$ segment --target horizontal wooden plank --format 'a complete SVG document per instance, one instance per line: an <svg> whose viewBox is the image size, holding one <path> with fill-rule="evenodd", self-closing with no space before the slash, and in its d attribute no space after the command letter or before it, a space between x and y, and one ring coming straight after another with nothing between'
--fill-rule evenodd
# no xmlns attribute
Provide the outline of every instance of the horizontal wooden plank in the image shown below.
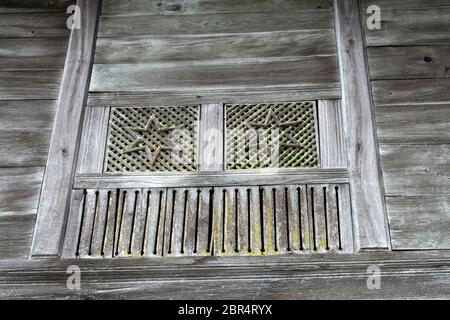
<svg viewBox="0 0 450 320"><path fill-rule="evenodd" d="M378 133L378 138L380 143L424 144L433 144L450 143L450 104L445 105L414 105L382 106L376 108L376 118Z"/></svg>
<svg viewBox="0 0 450 320"><path fill-rule="evenodd" d="M52 130L54 115L56 108L56 100L18 100L12 101L0 100L0 132L11 130Z"/></svg>
<svg viewBox="0 0 450 320"><path fill-rule="evenodd" d="M308 30L304 31L232 34L190 35L144 36L135 37L105 38L98 38L95 57L95 64L146 63L188 61L214 60L238 58L242 59L299 56L336 55L336 43L334 30Z"/></svg>
<svg viewBox="0 0 450 320"><path fill-rule="evenodd" d="M67 47L68 39L64 38L32 39L21 38L19 39L3 39L0 49L0 70L37 70L41 69L52 70L58 70L63 68L64 64L66 51Z"/></svg>
<svg viewBox="0 0 450 320"><path fill-rule="evenodd" d="M270 257L220 257L213 257L149 259L119 259L106 261L99 259L25 260L5 261L0 263L0 292L2 298L36 298L113 299L154 298L164 299L187 298L200 299L246 299L250 297L256 299L308 299L365 298L369 299L406 298L445 298L450 296L448 286L450 282L449 259L445 250L426 252L377 252L328 256L326 262L323 255L318 254L313 256L285 255ZM78 265L82 271L82 281L81 290L67 290L67 268L71 265ZM378 265L382 270L381 286L380 290L367 290L367 268L371 265Z"/></svg>
<svg viewBox="0 0 450 320"><path fill-rule="evenodd" d="M435 9L425 8L408 10L404 7L394 10L382 10L381 17L381 29L377 30L368 30L365 23L364 24L367 43L368 46L410 45L423 45L450 44L450 34L448 31L450 28L450 6Z"/></svg>
<svg viewBox="0 0 450 320"><path fill-rule="evenodd" d="M450 144L435 145L429 144L418 145L404 144L380 144L380 149L381 161L383 170L400 171L427 171L450 172L450 159L448 155L450 154Z"/></svg>
<svg viewBox="0 0 450 320"><path fill-rule="evenodd" d="M34 12L32 13L42 12L65 11L67 7L71 4L75 2L74 0L56 0L58 1L50 0L23 0L19 1L15 0L2 0L0 7L0 13Z"/></svg>
<svg viewBox="0 0 450 320"><path fill-rule="evenodd" d="M13 38L27 38L58 37L68 37L70 32L66 24L67 19L69 16L64 12L56 12L52 13L29 13L7 14L0 14L0 39Z"/></svg>
<svg viewBox="0 0 450 320"><path fill-rule="evenodd" d="M26 214L24 215L16 215L0 216L0 260L13 259L27 259L29 255L36 215L34 214Z"/></svg>
<svg viewBox="0 0 450 320"><path fill-rule="evenodd" d="M199 172L182 174L178 173L161 173L149 175L81 175L75 178L74 188L120 188L124 189L129 188L173 187L216 186L233 186L240 185L244 180L246 185L252 186L255 185L300 184L325 183L348 183L348 174L346 169L284 169L274 170L266 169L260 170L256 169L254 170L236 170L224 172Z"/></svg>
<svg viewBox="0 0 450 320"><path fill-rule="evenodd" d="M261 0L257 1L251 0L180 0L173 1L167 0L133 0L129 1L115 0L103 1L102 15L171 15L221 13L261 12L289 12L306 10L331 9L332 5L330 0L286 0L282 1L272 0Z"/></svg>
<svg viewBox="0 0 450 320"><path fill-rule="evenodd" d="M100 21L99 32L98 36L101 38L106 37L111 37L161 35L182 34L186 35L201 34L267 32L293 30L333 29L333 22L330 10L317 11L307 11L291 13L287 12L282 14L278 13L259 13L225 14L195 15L171 16L154 16L150 18L144 15L136 16L102 16Z"/></svg>
<svg viewBox="0 0 450 320"><path fill-rule="evenodd" d="M384 170L383 172L386 196L438 196L448 194L448 190L450 190L450 179L448 171L420 170L414 171L406 167L402 170Z"/></svg>
<svg viewBox="0 0 450 320"><path fill-rule="evenodd" d="M450 78L450 46L396 46L394 47L369 47L367 52L370 71L370 76L371 80L386 79L443 78Z"/></svg>
<svg viewBox="0 0 450 320"><path fill-rule="evenodd" d="M393 249L399 250L438 249L450 249L450 196L447 194L439 196L401 197L387 197L386 199L390 224L390 229L392 240Z"/></svg>
<svg viewBox="0 0 450 320"><path fill-rule="evenodd" d="M46 164L52 129L41 129L37 130L28 128L26 129L8 130L0 131L0 167L5 166L41 166Z"/></svg>
<svg viewBox="0 0 450 320"><path fill-rule="evenodd" d="M372 89L374 102L376 106L387 105L396 105L401 104L405 105L418 104L446 104L450 103L450 79L410 79L406 80L380 80L372 81Z"/></svg>
<svg viewBox="0 0 450 320"><path fill-rule="evenodd" d="M22 70L20 71L0 71L0 100L19 100L32 99L36 100L51 99L58 99L60 80L61 82L62 71L42 71Z"/></svg>
<svg viewBox="0 0 450 320"><path fill-rule="evenodd" d="M307 88L250 88L231 90L230 89L213 91L209 90L205 92L187 92L178 90L154 92L144 91L131 92L129 91L105 92L89 92L88 104L91 106L148 106L150 100L154 105L204 104L221 102L230 103L253 103L284 102L322 99L342 99L340 87L333 86L329 87Z"/></svg>
<svg viewBox="0 0 450 320"><path fill-rule="evenodd" d="M266 88L270 89L291 87L300 88L334 88L339 87L337 60L336 56L326 56L324 57L307 57L288 59L260 59L256 61L248 60L228 60L224 63L209 62L199 62L148 64L136 64L94 65L90 90L96 92L133 91L183 91L200 93L210 90L223 90L238 89L245 90L253 88Z"/></svg>
<svg viewBox="0 0 450 320"><path fill-rule="evenodd" d="M449 2L446 0L429 0L425 1L421 0L377 0L376 3L382 10L403 9L420 9L441 8L445 8L450 6ZM364 10L370 5L374 4L373 0L361 0L361 9Z"/></svg>
<svg viewBox="0 0 450 320"><path fill-rule="evenodd" d="M4 215L36 214L41 185L43 177L44 167L17 167L15 168L0 168L0 217Z"/></svg>

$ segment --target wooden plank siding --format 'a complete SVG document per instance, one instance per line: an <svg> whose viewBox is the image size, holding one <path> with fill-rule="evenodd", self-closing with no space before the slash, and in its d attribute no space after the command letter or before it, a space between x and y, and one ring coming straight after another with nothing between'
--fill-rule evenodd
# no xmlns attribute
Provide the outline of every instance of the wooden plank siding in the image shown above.
<svg viewBox="0 0 450 320"><path fill-rule="evenodd" d="M373 96L376 112L376 117L392 242L393 249L450 249L450 206L448 194L450 189L450 67L450 39L448 30L450 29L450 2L437 0L425 1L418 0L394 1L381 0L376 3L381 9L381 30L365 30L367 45L367 51ZM367 0L361 0L361 14L364 21L366 7L373 3Z"/></svg>
<svg viewBox="0 0 450 320"><path fill-rule="evenodd" d="M66 27L66 9L69 1L52 1L55 7L48 1L6 1L0 3L0 211L0 259L28 259L32 239L42 181L46 163L61 78L67 47L67 39L69 32Z"/></svg>
<svg viewBox="0 0 450 320"><path fill-rule="evenodd" d="M199 103L240 102L259 102L310 99L340 99L340 90L336 51L336 41L330 1L236 1L186 1L178 3L134 0L128 3L116 1L104 1L99 30L89 98L89 105Z"/></svg>

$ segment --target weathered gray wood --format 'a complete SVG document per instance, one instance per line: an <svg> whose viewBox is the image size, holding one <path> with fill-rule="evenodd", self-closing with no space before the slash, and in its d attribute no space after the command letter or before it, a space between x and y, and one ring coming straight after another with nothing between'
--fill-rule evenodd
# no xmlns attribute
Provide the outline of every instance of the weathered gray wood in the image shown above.
<svg viewBox="0 0 450 320"><path fill-rule="evenodd" d="M26 259L29 255L30 248L36 216L35 214L22 214L20 215L0 215L0 260L9 259Z"/></svg>
<svg viewBox="0 0 450 320"><path fill-rule="evenodd" d="M202 105L201 108L199 136L199 167L201 171L222 171L224 167L224 109L222 104L210 104L206 105Z"/></svg>
<svg viewBox="0 0 450 320"><path fill-rule="evenodd" d="M422 8L419 10L410 10L404 5L402 8L394 10L382 10L381 19L381 29L377 30L367 30L366 23L363 24L366 29L366 38L368 46L412 45L423 45L450 44L450 36L448 32L450 25L450 6L439 8ZM363 18L368 16L362 15Z"/></svg>
<svg viewBox="0 0 450 320"><path fill-rule="evenodd" d="M90 92L147 91L154 93L170 92L174 90L186 94L194 95L198 92L205 94L218 91L230 93L236 90L245 90L274 91L285 86L302 90L323 90L339 87L336 56L320 56L316 57L300 57L277 59L260 59L259 61L234 59L222 63L196 62L184 62L160 64L134 64L94 65ZM266 76L270 72L270 77Z"/></svg>
<svg viewBox="0 0 450 320"><path fill-rule="evenodd" d="M0 100L16 100L33 99L42 100L46 99L53 100L58 98L58 93L60 86L62 72L52 70L48 71L44 70L39 71L27 70L21 70L19 71L0 71Z"/></svg>
<svg viewBox="0 0 450 320"><path fill-rule="evenodd" d="M144 194L147 194L148 201L145 207L147 208L147 215L146 236L144 242L144 254L147 256L155 256L163 254L163 246L164 218L166 210L166 198L167 194L164 189L156 189L144 189Z"/></svg>
<svg viewBox="0 0 450 320"><path fill-rule="evenodd" d="M330 10L316 10L314 11L288 12L282 13L277 12L259 13L217 14L166 16L157 16L149 17L145 15L134 16L130 15L116 16L108 16L102 15L100 23L99 38L113 38L125 36L167 35L178 34L182 34L186 35L220 33L265 32L284 31L288 30L333 29L332 16Z"/></svg>
<svg viewBox="0 0 450 320"><path fill-rule="evenodd" d="M29 38L41 38L45 37L48 38L52 37L65 38L70 34L70 30L67 27L66 23L69 16L64 12L50 12L48 13L21 13L13 14L15 13L1 14L0 17L0 39Z"/></svg>
<svg viewBox="0 0 450 320"><path fill-rule="evenodd" d="M82 218L79 235L80 233L79 241L79 249L78 253L81 258L86 258L92 255L91 251L94 227L96 220L98 212L99 200L99 195L97 191L93 189L88 189L85 193L85 197L83 200L82 204L84 208L82 211Z"/></svg>
<svg viewBox="0 0 450 320"><path fill-rule="evenodd" d="M92 52L94 46L99 5L98 1L89 1L81 0L77 3L80 7L81 13L81 29L74 29L71 34L65 68L61 86L60 96L50 148L37 219L33 244L31 252L32 256L59 256L62 239L62 235L66 219L68 205L75 166L76 156L84 105L87 97L86 92L88 87Z"/></svg>
<svg viewBox="0 0 450 320"><path fill-rule="evenodd" d="M97 213L95 219L95 223L93 229L91 244L91 255L98 257L104 255L104 246L108 216L110 212L111 206L111 190L99 190L97 209Z"/></svg>
<svg viewBox="0 0 450 320"><path fill-rule="evenodd" d="M306 186L287 186L288 190L287 196L288 196L289 225L290 243L290 248L293 253L303 253L310 252L312 247L311 244L310 218L308 214Z"/></svg>
<svg viewBox="0 0 450 320"><path fill-rule="evenodd" d="M447 194L450 187L449 171L422 170L416 171L406 167L401 170L384 170L383 174L385 182L386 195L393 196L417 196L421 195L425 196L434 195L434 196Z"/></svg>
<svg viewBox="0 0 450 320"><path fill-rule="evenodd" d="M324 99L341 99L341 93L340 88L334 84L328 86L322 85L319 87L306 87L300 86L270 88L252 87L241 88L225 90L210 90L205 92L185 91L174 88L170 91L138 91L134 92L126 91L104 92L90 92L88 102L92 106L144 106L148 105L148 101L152 101L152 103L162 105L187 104L202 104L217 103L217 101L221 101L229 103L261 103L261 101L294 101Z"/></svg>
<svg viewBox="0 0 450 320"><path fill-rule="evenodd" d="M238 170L231 172L212 172L214 173L201 172L181 174L177 173L163 173L147 175L116 175L112 176L92 175L86 175L76 176L74 184L75 188L124 188L147 187L171 187L218 186L230 186L239 185L243 181L250 186L255 186L263 184L269 181L273 184L294 184L317 183L344 183L348 182L348 174L346 169L299 169L262 170Z"/></svg>
<svg viewBox="0 0 450 320"><path fill-rule="evenodd" d="M14 101L0 100L0 130L48 130L52 128L54 115L56 107L56 100L16 100Z"/></svg>
<svg viewBox="0 0 450 320"><path fill-rule="evenodd" d="M55 1L47 0L23 0L19 1L15 0L3 0L0 6L0 13L28 12L42 12L61 11L65 11L67 7L75 2L74 0L59 0Z"/></svg>
<svg viewBox="0 0 450 320"><path fill-rule="evenodd" d="M433 144L450 143L450 104L445 104L441 105L436 104L432 105L408 105L386 106L380 106L376 108L376 118L379 142L381 143L422 144ZM431 157L428 162L435 161Z"/></svg>
<svg viewBox="0 0 450 320"><path fill-rule="evenodd" d="M335 195L336 198L337 208L339 211L339 215L340 237L341 245L340 252L345 253L354 253L355 247L355 240L354 235L352 213L350 189L348 184L342 184L338 185L331 185L332 190L337 187L337 195Z"/></svg>
<svg viewBox="0 0 450 320"><path fill-rule="evenodd" d="M115 245L116 241L115 236L116 223L118 214L118 198L120 194L118 190L111 190L109 203L109 207L107 213L107 222L106 220L107 225L106 229L104 233L103 256L106 257L115 257ZM143 201L147 199L144 196Z"/></svg>
<svg viewBox="0 0 450 320"><path fill-rule="evenodd" d="M259 189L258 187L247 188L251 191L247 191L245 195L245 199L249 202L250 218L249 222L251 231L249 249L248 253L253 255L257 255L261 254L262 243L261 232L262 229L261 224Z"/></svg>
<svg viewBox="0 0 450 320"><path fill-rule="evenodd" d="M0 70L58 70L64 68L64 63L68 41L66 38L30 39L21 38L19 39L2 39L2 45L0 48Z"/></svg>
<svg viewBox="0 0 450 320"><path fill-rule="evenodd" d="M305 1L289 0L285 1L267 0L258 1L248 0L241 1L233 0L208 0L194 1L190 0L186 1L148 0L134 0L125 2L118 0L104 1L102 15L171 15L194 14L221 13L261 12L288 12L308 10L327 9L331 9L332 5L330 0L309 0Z"/></svg>
<svg viewBox="0 0 450 320"><path fill-rule="evenodd" d="M0 216L5 215L28 214L36 214L43 175L44 171L44 167L13 167L11 168L0 168Z"/></svg>
<svg viewBox="0 0 450 320"><path fill-rule="evenodd" d="M450 240L449 236L450 224L450 197L448 193L436 196L412 196L386 197L389 218L393 249L400 250L448 249L450 248Z"/></svg>
<svg viewBox="0 0 450 320"><path fill-rule="evenodd" d="M51 136L51 130L42 130L27 129L23 130L0 130L0 166L41 166L45 165L47 157L50 138Z"/></svg>
<svg viewBox="0 0 450 320"><path fill-rule="evenodd" d="M237 58L248 59L302 56L336 55L336 42L334 30L299 30L280 32L221 34L191 35L174 35L148 36L112 38L98 38L95 60L95 64L145 63L184 61L204 61L221 60Z"/></svg>
<svg viewBox="0 0 450 320"><path fill-rule="evenodd" d="M380 6L381 10L404 9L420 9L439 8L443 7L444 9L450 6L447 0L431 0L427 1L419 0L378 0L376 5ZM361 0L361 10L364 11L369 5L373 4L373 0Z"/></svg>
<svg viewBox="0 0 450 320"><path fill-rule="evenodd" d="M132 250L132 240L134 236L134 229L136 216L140 216L141 212L141 199L139 198L143 194L137 189L128 189L122 192L120 204L119 207L121 211L120 215L121 217L120 225L118 225L118 246L116 252L117 255L121 257L131 256L133 254ZM140 252L134 253L138 255L141 253Z"/></svg>
<svg viewBox="0 0 450 320"><path fill-rule="evenodd" d="M335 0L336 25L338 49L343 97L343 105L346 116L347 151L349 164L351 188L351 195L357 243L357 250L364 249L385 249L389 247L387 224L383 193L383 183L381 179L378 157L374 119L366 66L363 37L359 15L358 0Z"/></svg>
<svg viewBox="0 0 450 320"><path fill-rule="evenodd" d="M108 107L100 108L86 107L83 127L78 155L77 166L77 174L84 174L88 173L95 174L101 174L103 171L103 167L105 156L105 152L107 136L109 115L110 108Z"/></svg>
<svg viewBox="0 0 450 320"><path fill-rule="evenodd" d="M345 139L344 135L343 114L341 102L337 100L319 100L317 110L319 122L320 155L320 166L323 168L346 168L347 166Z"/></svg>
<svg viewBox="0 0 450 320"><path fill-rule="evenodd" d="M448 53L450 50L450 46L397 46L393 47L369 47L367 51L371 80L402 79L440 78L446 78L450 77L450 58Z"/></svg>
<svg viewBox="0 0 450 320"><path fill-rule="evenodd" d="M380 106L404 104L408 105L417 104L428 104L432 103L437 104L446 104L450 103L450 97L449 93L450 87L450 79L409 79L405 80L382 80L372 81L373 97L375 105Z"/></svg>
<svg viewBox="0 0 450 320"><path fill-rule="evenodd" d="M168 189L168 196L166 212L165 227L165 235L164 239L165 243L164 248L165 252L164 253L165 256L182 256L183 244L185 233L185 196L185 189L179 188L181 189Z"/></svg>
<svg viewBox="0 0 450 320"><path fill-rule="evenodd" d="M71 258L79 256L79 249L81 237L81 229L85 213L86 198L86 194L85 190L74 190L71 195L70 209L66 227L65 236L62 252L62 258Z"/></svg>
<svg viewBox="0 0 450 320"><path fill-rule="evenodd" d="M327 229L326 208L326 197L327 185L312 185L307 187L307 195L308 209L311 221L312 251L315 252L323 253L329 250L329 241Z"/></svg>
<svg viewBox="0 0 450 320"><path fill-rule="evenodd" d="M278 250L276 242L276 226L275 222L276 218L276 213L274 210L272 187L262 187L262 203L263 213L262 218L264 234L264 249L263 253L270 255L276 254Z"/></svg>
<svg viewBox="0 0 450 320"><path fill-rule="evenodd" d="M185 191L186 202L185 215L185 233L183 246L183 250L185 254L190 255L195 255L196 251L196 230L197 226L198 202L199 198L198 194L196 190L192 188Z"/></svg>

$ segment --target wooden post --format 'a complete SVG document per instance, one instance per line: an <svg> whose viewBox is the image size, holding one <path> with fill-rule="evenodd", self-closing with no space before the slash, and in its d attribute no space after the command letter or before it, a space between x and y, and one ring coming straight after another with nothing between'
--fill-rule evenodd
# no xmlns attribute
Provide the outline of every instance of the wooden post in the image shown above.
<svg viewBox="0 0 450 320"><path fill-rule="evenodd" d="M390 245L385 208L384 191L379 162L379 156L375 124L367 70L362 29L359 9L358 0L334 0L335 12L335 20L340 71L347 142L347 147L351 188L351 194L356 240L356 248L360 250L369 249L388 249Z"/></svg>
<svg viewBox="0 0 450 320"><path fill-rule="evenodd" d="M81 24L80 29L73 29L71 33L59 98L48 158L39 205L31 253L31 257L40 257L59 256L65 229L69 202L73 181L82 121L89 87L93 56L96 39L100 0L78 0L77 4L81 18Z"/></svg>

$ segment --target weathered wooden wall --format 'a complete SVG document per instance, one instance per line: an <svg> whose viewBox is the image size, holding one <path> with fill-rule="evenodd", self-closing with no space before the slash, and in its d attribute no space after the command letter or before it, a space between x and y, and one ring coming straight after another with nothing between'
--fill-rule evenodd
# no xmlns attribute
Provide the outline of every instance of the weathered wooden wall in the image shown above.
<svg viewBox="0 0 450 320"><path fill-rule="evenodd" d="M98 39L90 89L90 104L99 104L168 103L260 102L293 100L341 98L336 52L336 41L330 0L280 1L269 0L257 1L216 0L188 1L132 0L127 2L112 0L103 1L103 9L100 21Z"/></svg>
<svg viewBox="0 0 450 320"><path fill-rule="evenodd" d="M379 0L375 2L381 9L382 22L380 30L366 30L367 51L376 116L390 227L393 249L450 249L450 243L450 105L450 2L439 0ZM365 11L374 1L361 0L362 17L368 17Z"/></svg>
<svg viewBox="0 0 450 320"><path fill-rule="evenodd" d="M56 103L66 53L69 31L66 27L66 9L70 1L7 1L0 2L0 259L10 259L27 258L29 253L39 196L52 129Z"/></svg>

